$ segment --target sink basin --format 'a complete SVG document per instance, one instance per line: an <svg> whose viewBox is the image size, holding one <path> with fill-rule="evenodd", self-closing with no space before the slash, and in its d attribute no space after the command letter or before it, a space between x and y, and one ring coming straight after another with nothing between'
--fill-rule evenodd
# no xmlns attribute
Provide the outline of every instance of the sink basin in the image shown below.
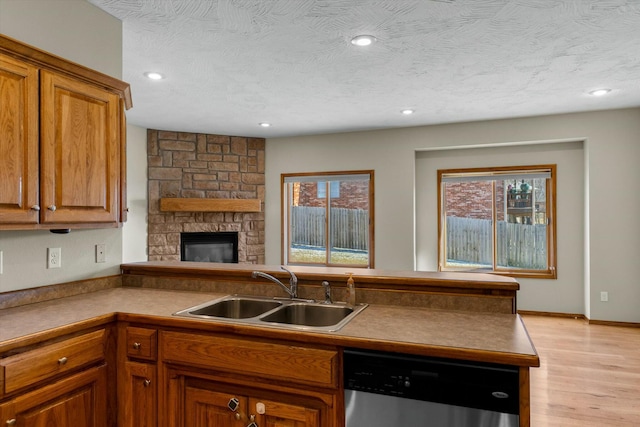
<svg viewBox="0 0 640 427"><path fill-rule="evenodd" d="M305 303L301 304L294 303L283 307L261 318L262 321L296 325L323 327L335 325L339 323L355 311L352 308L345 306L310 304Z"/></svg>
<svg viewBox="0 0 640 427"><path fill-rule="evenodd" d="M210 302L176 313L182 315L189 315L199 317L203 316L233 319L244 319L256 317L283 305L281 302L271 299L232 296Z"/></svg>
<svg viewBox="0 0 640 427"><path fill-rule="evenodd" d="M251 325L269 326L289 329L327 331L331 332L339 330L361 311L366 308L368 304L361 304L351 307L339 303L335 304L323 304L310 301L285 299L263 298L259 297L231 295L174 313L173 315L194 318L239 323Z"/></svg>

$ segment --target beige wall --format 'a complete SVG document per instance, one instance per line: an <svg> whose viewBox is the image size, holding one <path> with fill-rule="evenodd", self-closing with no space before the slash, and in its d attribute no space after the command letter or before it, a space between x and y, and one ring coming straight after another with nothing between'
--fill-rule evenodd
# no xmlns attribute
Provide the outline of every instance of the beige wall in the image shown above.
<svg viewBox="0 0 640 427"><path fill-rule="evenodd" d="M118 78L122 76L122 26L120 21L83 0L0 0L0 33ZM53 234L47 231L0 231L0 248L3 252L4 260L3 273L0 277L0 292L115 274L119 274L119 266L122 261L122 229L103 229L99 230L75 230L65 235ZM62 269L46 269L46 255L48 247L60 247L62 251ZM106 243L106 263L95 264L95 247L96 243Z"/></svg>
<svg viewBox="0 0 640 427"><path fill-rule="evenodd" d="M147 129L128 124L127 129L127 196L129 212L127 222L123 225L122 250L122 262L138 262L147 260L147 225L148 219L147 194Z"/></svg>
<svg viewBox="0 0 640 427"><path fill-rule="evenodd" d="M533 151L533 144L544 142L583 141L581 150L569 149L570 164L565 169L573 170L566 179L575 184L577 192L567 193L557 202L565 225L558 233L559 263L557 281L522 279L519 300L519 309L571 313L579 312L599 320L640 322L640 287L638 283L640 250L640 222L635 218L640 210L640 197L630 195L629 191L640 178L637 162L640 157L640 109L621 110L515 119L301 137L268 139L266 154L266 263L280 263L280 173L364 169L375 169L376 268L412 270L416 267L434 269L436 265L437 239L416 234L416 228L435 227L436 199L424 206L425 213L416 211L420 198L425 196L422 182L417 182L416 167L431 149L434 157L452 148L466 149L497 145L526 145L515 150ZM498 158L502 162L523 164L521 152ZM479 152L470 151L459 158L460 163L472 164ZM609 291L609 302L599 302L600 291ZM561 155L551 153L541 155L560 161ZM558 170L559 180L564 172Z"/></svg>
<svg viewBox="0 0 640 427"><path fill-rule="evenodd" d="M539 310L569 313L585 313L584 282L584 254L581 249L584 245L584 190L584 154L582 141L549 143L518 145L505 145L498 147L455 149L437 149L416 152L416 264L418 270L438 270L438 247L432 243L438 240L437 217L437 170L455 168L553 164L557 164L557 200L556 219L559 248L557 259L559 267L557 280L539 280L521 279L522 288L519 294L519 309L530 310ZM566 250L568 244L576 250ZM562 288L561 294L555 291Z"/></svg>
<svg viewBox="0 0 640 427"><path fill-rule="evenodd" d="M0 0L0 33L80 64L117 78L122 78L122 25L121 21L84 0Z"/></svg>

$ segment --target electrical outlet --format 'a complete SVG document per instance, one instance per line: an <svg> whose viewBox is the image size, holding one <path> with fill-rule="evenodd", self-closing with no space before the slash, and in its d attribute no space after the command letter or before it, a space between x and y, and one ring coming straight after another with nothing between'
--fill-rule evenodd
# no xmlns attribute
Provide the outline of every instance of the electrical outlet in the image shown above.
<svg viewBox="0 0 640 427"><path fill-rule="evenodd" d="M600 297L601 302L608 302L608 292L604 291L602 291Z"/></svg>
<svg viewBox="0 0 640 427"><path fill-rule="evenodd" d="M102 263L106 262L106 246L103 242L102 244L96 244L95 247L95 262L98 263Z"/></svg>
<svg viewBox="0 0 640 427"><path fill-rule="evenodd" d="M47 269L61 268L61 248L48 248L47 251Z"/></svg>

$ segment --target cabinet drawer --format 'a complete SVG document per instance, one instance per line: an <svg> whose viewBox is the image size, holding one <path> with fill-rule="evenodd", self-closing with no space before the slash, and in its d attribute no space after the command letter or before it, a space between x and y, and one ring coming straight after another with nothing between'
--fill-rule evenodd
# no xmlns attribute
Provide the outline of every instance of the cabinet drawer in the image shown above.
<svg viewBox="0 0 640 427"><path fill-rule="evenodd" d="M228 338L186 333L161 331L161 352L163 361L240 373L244 375L255 375L280 381L335 387L338 383L338 358L337 351L240 339Z"/></svg>
<svg viewBox="0 0 640 427"><path fill-rule="evenodd" d="M105 338L106 334L104 330L100 330L69 339L5 358L0 360L0 392L7 394L53 377L62 373L68 372L105 359Z"/></svg>
<svg viewBox="0 0 640 427"><path fill-rule="evenodd" d="M153 329L134 327L126 327L126 335L127 357L138 358L149 360L156 360L157 356L157 331Z"/></svg>

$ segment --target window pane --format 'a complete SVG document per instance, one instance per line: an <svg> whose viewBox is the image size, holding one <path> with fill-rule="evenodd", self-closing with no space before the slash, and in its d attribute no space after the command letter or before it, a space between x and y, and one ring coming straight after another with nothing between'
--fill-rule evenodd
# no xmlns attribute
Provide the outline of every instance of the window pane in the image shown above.
<svg viewBox="0 0 640 427"><path fill-rule="evenodd" d="M335 264L367 267L369 263L369 181L364 179L359 181L340 181L335 193L339 196L334 197L334 185L331 186L330 215L330 263Z"/></svg>
<svg viewBox="0 0 640 427"><path fill-rule="evenodd" d="M445 240L446 254L446 268L493 268L492 258L493 260L492 195L492 181L466 181L466 182L444 183L444 207L446 222L446 236Z"/></svg>
<svg viewBox="0 0 640 427"><path fill-rule="evenodd" d="M497 181L496 189L497 235L497 267L513 270L521 269L532 270L547 270L547 246L546 178L529 179L525 176L520 179Z"/></svg>
<svg viewBox="0 0 640 427"><path fill-rule="evenodd" d="M318 197L317 182L309 182L302 181L288 183L289 203L289 239L290 243L289 250L289 263L296 263L309 264L316 263L325 264L327 259L326 240L326 197Z"/></svg>
<svg viewBox="0 0 640 427"><path fill-rule="evenodd" d="M330 197L335 198L340 197L340 181L330 181ZM317 184L317 198L326 198L326 181L319 181Z"/></svg>
<svg viewBox="0 0 640 427"><path fill-rule="evenodd" d="M287 264L316 264L361 267L366 268L372 266L371 246L370 199L372 200L372 174L359 172L351 174L342 171L339 175L326 174L310 175L282 175L285 197L283 229L285 241L285 259Z"/></svg>
<svg viewBox="0 0 640 427"><path fill-rule="evenodd" d="M498 273L526 277L556 278L555 237L554 217L555 165L462 169L438 170L439 191L440 232L439 259L440 269L484 269Z"/></svg>

